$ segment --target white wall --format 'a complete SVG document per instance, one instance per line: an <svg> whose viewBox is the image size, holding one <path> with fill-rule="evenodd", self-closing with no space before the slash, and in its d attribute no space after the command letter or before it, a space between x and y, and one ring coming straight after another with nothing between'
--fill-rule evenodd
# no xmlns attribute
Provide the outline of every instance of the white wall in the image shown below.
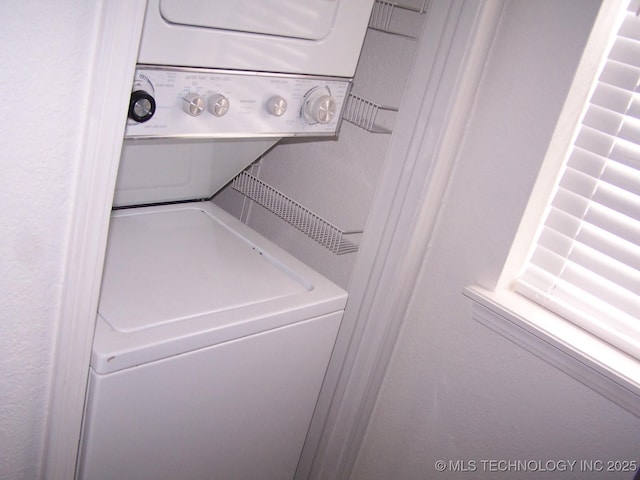
<svg viewBox="0 0 640 480"><path fill-rule="evenodd" d="M637 447L640 443L640 420L596 393L471 319L469 301L462 296L463 287L477 283L491 288L497 279L540 165L599 3L594 0L508 0L461 148L437 233L415 289L352 476L352 480L453 478L540 478L541 474L483 472L481 460L638 460ZM436 460L477 461L476 473L437 472L433 465ZM572 473L552 474L554 478L604 478L602 473L588 474L576 470ZM607 474L605 478L632 478L632 474Z"/></svg>
<svg viewBox="0 0 640 480"><path fill-rule="evenodd" d="M41 476L48 407L56 333L60 320L61 299L76 178L79 165L84 116L88 107L89 77L96 34L99 2L62 0L54 2L14 1L4 2L0 22L0 62L3 72L0 78L0 103L3 112L0 121L0 279L0 444L0 478L34 480Z"/></svg>

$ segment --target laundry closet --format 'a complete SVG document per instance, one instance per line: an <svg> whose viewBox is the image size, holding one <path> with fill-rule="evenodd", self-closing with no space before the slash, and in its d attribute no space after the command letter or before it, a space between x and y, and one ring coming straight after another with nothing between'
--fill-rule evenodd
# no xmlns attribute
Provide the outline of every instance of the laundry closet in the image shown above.
<svg viewBox="0 0 640 480"><path fill-rule="evenodd" d="M417 37L428 8L424 0L403 4L366 0L319 1L304 9L290 0L270 0L264 9L282 8L290 17L274 24L250 2L220 1L212 11L199 1L148 0L111 217L93 349L77 474L79 479L213 478L294 478L314 415L323 415L315 406L321 393L335 386L325 378L339 334L348 335L342 321L353 269L411 65ZM218 48L194 49L194 45L214 45Z"/></svg>

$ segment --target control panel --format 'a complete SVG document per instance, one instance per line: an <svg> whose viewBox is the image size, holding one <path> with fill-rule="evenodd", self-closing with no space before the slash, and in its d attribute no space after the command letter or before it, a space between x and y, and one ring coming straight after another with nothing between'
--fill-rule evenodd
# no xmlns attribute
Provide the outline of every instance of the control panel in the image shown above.
<svg viewBox="0 0 640 480"><path fill-rule="evenodd" d="M278 137L297 136L335 136L338 130L344 105L351 85L349 80L328 77L306 76L205 69L193 69L147 66L139 66L136 72L130 101L125 138L159 138L170 137L210 138Z"/></svg>

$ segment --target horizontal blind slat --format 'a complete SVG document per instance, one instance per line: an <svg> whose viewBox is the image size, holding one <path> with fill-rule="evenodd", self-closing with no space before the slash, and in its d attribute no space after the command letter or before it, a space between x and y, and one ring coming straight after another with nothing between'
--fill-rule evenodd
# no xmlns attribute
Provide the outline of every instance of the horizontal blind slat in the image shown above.
<svg viewBox="0 0 640 480"><path fill-rule="evenodd" d="M604 83L630 91L634 91L640 79L640 68L613 60L608 59L598 79L599 82Z"/></svg>
<svg viewBox="0 0 640 480"><path fill-rule="evenodd" d="M629 116L626 116L623 121L619 132L616 136L619 138L635 144L640 144L640 120L633 118Z"/></svg>
<svg viewBox="0 0 640 480"><path fill-rule="evenodd" d="M574 217L569 217L569 223L567 219L567 215L554 209L550 214L540 235L539 244L564 256L568 256L574 242L579 248L584 247L591 249L593 255L603 254L618 270L625 271L629 269L633 271L640 271L640 253L638 246L606 231Z"/></svg>
<svg viewBox="0 0 640 480"><path fill-rule="evenodd" d="M637 313L640 306L631 297L625 306L624 302L614 304L608 302L613 296L593 294L593 290L589 291L590 286L585 282L587 288L565 279L560 279L551 275L544 269L531 263L517 282L520 285L526 285L535 292L535 301L546 307L553 302L558 301L569 303L577 310L574 315L576 320L580 317L599 317L608 322L618 323L628 329L632 329L640 333L640 324L637 320ZM567 275L571 281L571 275ZM628 308L620 308L621 305Z"/></svg>
<svg viewBox="0 0 640 480"><path fill-rule="evenodd" d="M630 65L634 67L640 67L640 57L637 52L640 51L640 43L631 39L622 37L618 37L615 42L609 55L609 58L622 63Z"/></svg>
<svg viewBox="0 0 640 480"><path fill-rule="evenodd" d="M640 253L638 246L624 239L605 230L585 222L576 238L577 241L591 248L595 249L613 259L635 270L640 270Z"/></svg>
<svg viewBox="0 0 640 480"><path fill-rule="evenodd" d="M637 320L637 315L631 314L605 301L599 296L595 296L581 289L574 284L559 279L552 286L553 295L548 295L547 291L539 286L546 287L548 273L531 265L517 283L517 287L525 286L536 294L534 299L546 308L557 302L571 305L574 310L571 320L576 321L582 325L588 320L596 323L595 319L611 324L628 332L640 333L640 324Z"/></svg>
<svg viewBox="0 0 640 480"><path fill-rule="evenodd" d="M567 168L571 168L576 174L582 174L592 178L596 181L601 181L627 191L634 195L640 195L640 171L630 162L624 159L622 162L612 158L604 158L594 153L579 147L575 147L571 152L567 164Z"/></svg>
<svg viewBox="0 0 640 480"><path fill-rule="evenodd" d="M516 291L539 303L544 307L590 332L614 346L637 358L640 358L640 335L637 331L637 322L635 318L630 318L623 313L619 313L614 309L610 309L606 315L588 315L580 307L572 304L573 294L567 301L564 293L556 298L547 296L544 292L539 290L536 285L522 278L517 281ZM545 299L543 303L537 299Z"/></svg>
<svg viewBox="0 0 640 480"><path fill-rule="evenodd" d="M604 228L588 220L593 220L593 218L585 219L573 216L565 211L555 208L551 208L542 230L549 229L555 231L567 238L573 239L599 251L618 261L626 264L636 269L640 269L640 249L638 244L625 237L614 232L615 228L608 227ZM640 229L636 225L636 232ZM636 234L635 241L639 240ZM626 227L626 223L621 226Z"/></svg>
<svg viewBox="0 0 640 480"><path fill-rule="evenodd" d="M602 107L598 105L591 104L587 110L583 120L583 125L594 129L611 136L612 137L616 137L619 135L619 131L624 122L625 118L623 114Z"/></svg>
<svg viewBox="0 0 640 480"><path fill-rule="evenodd" d="M601 181L598 184L592 197L592 201L628 216L630 222L640 222L640 197L628 191L613 185Z"/></svg>
<svg viewBox="0 0 640 480"><path fill-rule="evenodd" d="M615 144L616 137L597 130L584 125L579 130L576 138L575 145L595 153L606 158L608 156Z"/></svg>
<svg viewBox="0 0 640 480"><path fill-rule="evenodd" d="M640 273L635 269L619 262L579 242L573 242L571 238L565 237L556 231L545 229L540 237L538 246L531 262L555 276L557 281L563 280L573 284L587 292L606 297L609 304L628 304L632 296L640 295Z"/></svg>
<svg viewBox="0 0 640 480"><path fill-rule="evenodd" d="M636 15L631 14L630 16L629 14L625 16L617 36L625 38L632 41L640 42L640 18ZM640 50L640 47L636 46L636 49Z"/></svg>
<svg viewBox="0 0 640 480"><path fill-rule="evenodd" d="M601 181L625 191L640 198L640 171L623 164L621 164L613 160L609 160L606 165L601 175Z"/></svg>
<svg viewBox="0 0 640 480"><path fill-rule="evenodd" d="M628 217L628 222L640 222L640 196L636 194L631 190L637 190L638 186L628 185L626 189L623 181L619 182L623 185L611 184L600 180L571 167L567 166L565 172L560 181L559 188L564 189L584 198L587 202L593 202L623 214ZM575 199L584 208L589 208L589 205L585 205L583 201ZM615 180L615 175L611 174L609 177ZM630 183L635 179L631 178Z"/></svg>
<svg viewBox="0 0 640 480"><path fill-rule="evenodd" d="M631 91L604 83L598 82L589 103L596 106L624 115L625 115L633 101L634 95L633 91Z"/></svg>
<svg viewBox="0 0 640 480"><path fill-rule="evenodd" d="M640 248L640 227L637 222L631 222L627 216L619 212L610 209L602 205L595 204L590 205L588 212L583 219L590 224L603 229L621 238Z"/></svg>

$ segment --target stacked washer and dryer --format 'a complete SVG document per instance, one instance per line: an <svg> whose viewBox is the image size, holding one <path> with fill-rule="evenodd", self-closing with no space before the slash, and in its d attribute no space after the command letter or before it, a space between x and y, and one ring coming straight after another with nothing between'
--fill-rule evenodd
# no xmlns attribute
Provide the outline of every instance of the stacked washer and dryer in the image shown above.
<svg viewBox="0 0 640 480"><path fill-rule="evenodd" d="M116 189L97 319L77 476L81 479L230 479L293 479L346 304L347 293L207 200L282 137L336 136L374 0L148 0Z"/></svg>

